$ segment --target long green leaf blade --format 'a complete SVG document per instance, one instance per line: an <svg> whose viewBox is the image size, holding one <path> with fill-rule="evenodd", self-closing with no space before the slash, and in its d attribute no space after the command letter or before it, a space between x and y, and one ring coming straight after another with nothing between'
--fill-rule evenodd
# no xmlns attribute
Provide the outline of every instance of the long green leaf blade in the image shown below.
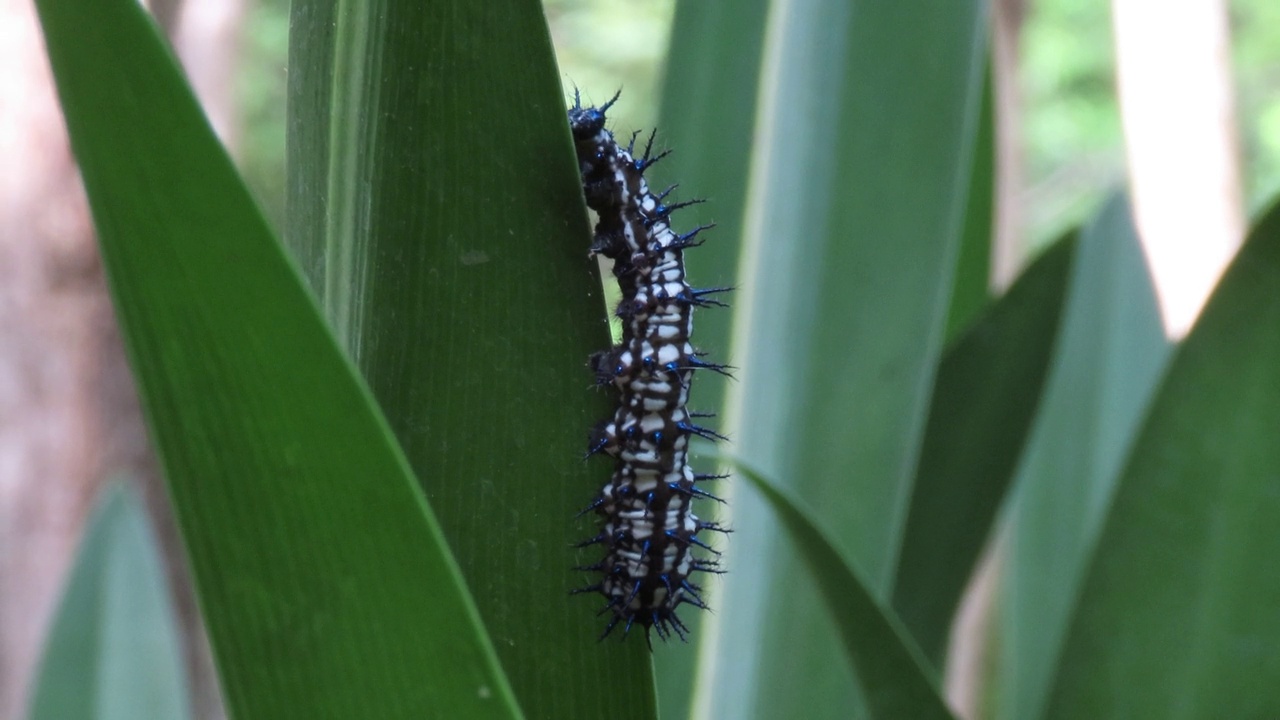
<svg viewBox="0 0 1280 720"><path fill-rule="evenodd" d="M792 538L801 559L818 586L828 613L827 618L837 629L844 652L865 691L864 697L871 718L890 720L909 718L917 720L952 717L936 689L936 675L898 618L875 599L868 584L854 566L850 565L812 519L813 513L807 511L781 486L741 463L734 463L734 467L768 502Z"/></svg>
<svg viewBox="0 0 1280 720"><path fill-rule="evenodd" d="M189 718L190 714L177 626L156 538L138 498L127 486L108 485L91 517L46 644L29 715L30 720L132 720L136 718Z"/></svg>
<svg viewBox="0 0 1280 720"><path fill-rule="evenodd" d="M291 241L323 296L327 315L365 376L435 508L521 705L532 718L652 718L655 706L650 654L643 637L597 642L607 619L595 616L604 601L599 595L569 596L593 577L572 568L599 560L599 548L573 549L572 545L599 533L594 515L574 519L594 498L611 470L608 461L581 462L589 429L608 414L608 393L593 391L586 358L609 344L598 274L588 254L590 232L547 26L539 2L433 0L416 3L293 3L296 72L290 95L301 99L290 122Z"/></svg>
<svg viewBox="0 0 1280 720"><path fill-rule="evenodd" d="M941 352L968 187L985 45L985 3L976 0L914 3L828 1L775 3L771 6L747 224L731 362L740 368L727 424L738 453L773 477L785 478L834 532L838 547L862 567L877 597L887 598L937 360ZM695 702L701 716L721 718L783 717L800 707L816 708L811 717L848 717L860 707L810 582L779 545L772 515L758 499L734 497L729 565L701 675L709 679Z"/></svg>
<svg viewBox="0 0 1280 720"><path fill-rule="evenodd" d="M686 0L677 4L666 68L659 130L674 151L652 170L659 187L678 182L683 196L703 198L708 202L682 210L678 216L680 228L716 222L707 243L685 256L691 279L700 286L733 286L742 242L748 176L756 121L758 87L768 5L765 0L745 0L729 4ZM721 356L729 352L730 311L698 312L698 345ZM709 408L721 406L726 382L722 377L701 378L693 387L695 404ZM723 298L733 304L733 294Z"/></svg>
<svg viewBox="0 0 1280 720"><path fill-rule="evenodd" d="M1280 716L1280 658L1274 650L1280 643L1280 575L1275 560L1280 554L1280 444L1275 441L1280 418L1280 208L1273 205L1225 275L1198 322L1173 359L1135 446L1103 529L1062 657L1050 718L1259 718Z"/></svg>
<svg viewBox="0 0 1280 720"><path fill-rule="evenodd" d="M236 718L419 718L425 716L512 718L520 715L442 536L371 397L335 344L294 267L287 260L211 131L154 27L139 5L129 0L70 3L43 0L37 4L74 149L83 172L114 297L157 449L162 456L231 712Z"/></svg>
<svg viewBox="0 0 1280 720"><path fill-rule="evenodd" d="M995 99L991 63L988 57L983 83L980 113L973 152L962 236L948 318L946 336L948 344L964 331L986 307L990 299L989 287L991 282L994 233L995 177L996 152L995 143Z"/></svg>
<svg viewBox="0 0 1280 720"><path fill-rule="evenodd" d="M1083 231L1072 272L1060 336L1040 409L1015 481L1006 570L1003 582L998 678L1003 690L998 696L998 717L1019 720L1041 717L1074 599L1124 459L1169 353L1149 275L1124 196L1113 197Z"/></svg>
<svg viewBox="0 0 1280 720"><path fill-rule="evenodd" d="M941 667L952 617L1011 482L1041 396L1052 355L1076 241L1074 233L1057 242L1023 273L1017 282L948 349L939 368L894 590L894 605L935 667Z"/></svg>
<svg viewBox="0 0 1280 720"><path fill-rule="evenodd" d="M665 73L659 130L674 152L652 170L659 188L679 181L682 197L705 198L708 202L682 210L677 217L680 229L715 222L716 226L703 246L685 255L690 281L700 287L735 286L741 245L749 168L755 123L758 86L768 4L765 0L741 0L731 3L684 0L677 4ZM701 613L681 616L692 629L693 641L657 649L655 659L662 718L687 718L695 679L695 654L702 644ZM714 361L729 362L731 311L714 308L696 312L694 342ZM690 406L703 410L722 410L728 378L707 372L692 385ZM694 465L710 473L712 460L694 454ZM737 303L737 291L721 296L730 305Z"/></svg>

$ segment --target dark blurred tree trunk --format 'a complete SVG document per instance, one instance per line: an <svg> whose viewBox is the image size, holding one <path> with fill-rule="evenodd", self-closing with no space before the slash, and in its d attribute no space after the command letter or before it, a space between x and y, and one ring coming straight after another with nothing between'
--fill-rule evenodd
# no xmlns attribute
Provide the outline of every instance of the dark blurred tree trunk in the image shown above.
<svg viewBox="0 0 1280 720"><path fill-rule="evenodd" d="M201 720L225 718L207 639L200 621L180 540L148 440L108 295L91 222L65 132L34 11L29 0L0 0L0 129L0 153L6 168L0 175L0 718L21 718L45 636L96 492L106 479L125 476L141 486L162 539L184 638L193 710ZM166 0L160 21L169 30L223 141L233 136L236 115L231 86L243 13L243 0Z"/></svg>

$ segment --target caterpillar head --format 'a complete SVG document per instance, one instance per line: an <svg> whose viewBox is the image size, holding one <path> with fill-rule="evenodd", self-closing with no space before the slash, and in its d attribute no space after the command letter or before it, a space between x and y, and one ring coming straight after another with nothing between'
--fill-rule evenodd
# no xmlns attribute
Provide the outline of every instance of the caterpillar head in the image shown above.
<svg viewBox="0 0 1280 720"><path fill-rule="evenodd" d="M606 119L606 112L617 100L620 95L620 91L608 102L598 107L582 107L579 93L575 89L574 106L567 112L573 136L576 141L584 140L594 137L604 130Z"/></svg>

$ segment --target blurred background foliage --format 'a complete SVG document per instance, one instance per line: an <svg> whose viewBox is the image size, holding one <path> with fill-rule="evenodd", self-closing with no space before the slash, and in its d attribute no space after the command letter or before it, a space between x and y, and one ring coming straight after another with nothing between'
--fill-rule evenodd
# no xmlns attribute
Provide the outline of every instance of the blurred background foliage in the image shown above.
<svg viewBox="0 0 1280 720"><path fill-rule="evenodd" d="M1123 141L1115 90L1110 11L1107 3L1096 0L1031 0L1027 4L1020 46L1019 80L1023 104L1022 128L1024 187L1018 198L1025 219L1024 236L1028 254L1089 217L1124 176ZM565 88L579 87L591 93L603 93L616 86L625 89L628 98L649 99L621 104L613 114L617 127L650 128L657 121L659 88L675 0L544 0ZM1231 0L1231 34L1247 207L1253 212L1280 189L1280 4L1267 0ZM246 20L242 72L237 74L245 134L239 160L248 181L278 228L283 218L285 93L288 22L288 0L258 0Z"/></svg>
<svg viewBox="0 0 1280 720"><path fill-rule="evenodd" d="M1072 307L1058 351L1071 361L1053 371L1047 403L1076 408L1085 386L1096 379L1095 396L1113 399L1127 392L1123 428L1113 436L1091 416L1074 416L1075 425L1068 427L1036 427L1036 440L1050 447L1050 454L1029 456L1072 480L1071 457L1080 446L1096 444L1091 432L1117 444L1104 467L1105 483L1115 482L1129 432L1137 430L1147 393L1155 390L1169 350L1155 332L1154 310L1146 305L1151 297L1126 204L1113 190L1126 182L1125 148L1117 101L1110 9L1104 0L1029 0L1019 5L1024 12L1018 36L1016 146L1018 160L1016 190L1010 201L1019 209L1013 234L1019 267L1063 232L1085 225L1078 264L1072 271ZM609 116L615 129L649 128L659 121L662 77L676 4L673 0L546 0L544 4L566 97L578 86L589 100L600 101L620 86L626 99ZM239 25L234 100L238 129L232 150L249 186L277 231L285 227L285 147L290 15L288 0L249 0ZM1280 188L1280 37L1280 7L1269 0L1236 0L1230 4L1231 45L1246 205L1255 211ZM685 646L658 650L658 682L667 716L678 717L689 705L692 661ZM989 667L974 672L1006 677L994 684L996 695L982 698L983 707L1004 717L1025 717L1016 676L1023 667L1002 667L999 647ZM1152 347L1140 353L1125 345L1146 338L1138 333L1121 333L1121 338L1105 337L1107 328L1124 326L1096 314L1107 310L1137 308ZM1039 509L1068 525L1076 518L1057 499L1040 497ZM1070 680L1082 690L1053 706L1060 712L1093 690L1091 678L1085 673ZM1013 602L999 611L1042 629L1041 603L1032 601L1033 611L1022 617ZM1034 520L1023 526L1050 541L1043 549L1056 559L1064 555L1052 534ZM1039 659L1050 663L1061 648L1036 637L1027 653L1045 653ZM1108 624L1125 615L1102 613L1093 618L1097 636L1105 637ZM1053 273L1064 276L1069 249L1060 245L1061 253L1041 257L1055 262ZM659 146L665 142L679 108L661 108L668 127L659 127ZM1086 633L1066 649L1088 660L1087 643L1095 639ZM1087 550L1095 538L1068 526L1064 531ZM734 512L757 500L734 489ZM1060 484L1070 500L1081 495L1068 481ZM1137 382L1107 364L1141 372ZM944 639L931 636L930 655L939 652ZM1056 592L1057 603L1067 605L1071 592ZM789 669L807 683L809 668ZM1036 510L1036 496L1015 498ZM1122 257L1106 255L1118 247L1132 251ZM1136 299L1108 293L1121 290L1135 293ZM756 697L763 713L775 708ZM1096 581L1090 592L1106 596ZM1107 532L1124 538L1123 526ZM843 674L825 678L845 684ZM878 292L889 297L894 289L881 287ZM1106 486L1096 500L1105 505ZM687 193L697 195L701 190L691 184ZM1038 688L1028 702L1040 702ZM1082 554L1067 564L1086 562ZM1053 327L1044 327L1047 344ZM787 699L768 698L788 707ZM728 348L711 346L722 356ZM1077 444L1072 433L1087 438ZM985 518L995 513L993 500ZM1111 272L1121 266L1129 275ZM734 652L718 651L734 660ZM945 385L945 364L939 383ZM743 283L743 277L724 281ZM719 618L733 615L729 608Z"/></svg>
<svg viewBox="0 0 1280 720"><path fill-rule="evenodd" d="M544 5L567 93L576 85L592 96L623 88L631 102L620 104L611 116L618 127L652 127L657 117L659 84L675 4L673 0L547 0ZM286 60L288 54L289 0L259 0L252 2L244 26L242 71L237 74L237 98L242 108L245 140L237 158L248 182L276 227L283 226L285 181L284 176Z"/></svg>

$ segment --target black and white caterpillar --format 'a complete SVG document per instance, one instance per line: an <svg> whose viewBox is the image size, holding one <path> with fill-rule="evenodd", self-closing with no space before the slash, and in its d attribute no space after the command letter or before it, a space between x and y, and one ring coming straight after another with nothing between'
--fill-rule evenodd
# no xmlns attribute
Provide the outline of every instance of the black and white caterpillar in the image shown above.
<svg viewBox="0 0 1280 720"><path fill-rule="evenodd" d="M599 215L590 252L610 258L623 297L616 310L622 326L621 341L614 348L594 354L589 361L599 384L616 387L619 397L618 410L592 434L588 455L602 452L616 458L613 476L589 508L602 517L602 532L581 545L603 545L606 551L602 561L583 569L603 574L600 581L576 592L601 592L608 602L599 614L611 613L603 638L621 623L626 635L636 623L666 639L673 633L685 640L688 629L675 612L682 604L706 609L693 573L721 573L715 552L699 536L699 531L726 531L719 524L699 520L691 508L694 498L715 498L697 485L720 476L695 473L688 463L691 436L722 440L720 435L693 422L698 416L687 409L693 372L704 368L726 374L726 366L703 361L690 342L693 308L722 304L711 297L729 288L693 289L686 281L683 251L701 243L697 236L707 225L679 235L668 224L672 212L700 201L664 204L673 187L657 194L650 191L643 172L667 154L652 155L653 133L639 158L633 152L638 131L623 148L606 127L606 113L619 96L598 107L583 107L577 93L568 114L588 206ZM695 557L694 547L705 548L713 557Z"/></svg>

